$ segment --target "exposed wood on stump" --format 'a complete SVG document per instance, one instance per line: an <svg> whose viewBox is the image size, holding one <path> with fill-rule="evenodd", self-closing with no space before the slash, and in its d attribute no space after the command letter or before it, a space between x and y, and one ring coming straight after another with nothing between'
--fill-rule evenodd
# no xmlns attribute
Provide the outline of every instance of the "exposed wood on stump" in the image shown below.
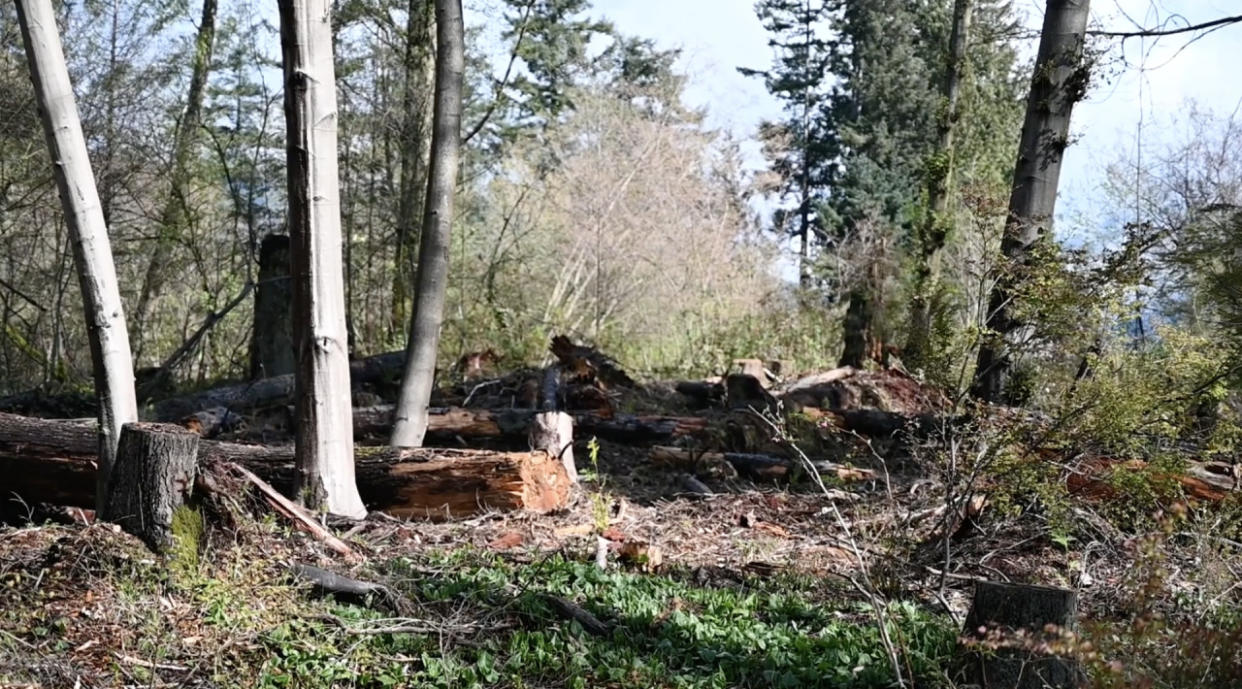
<svg viewBox="0 0 1242 689"><path fill-rule="evenodd" d="M966 680L987 689L1071 689L1078 686L1079 670L1072 660L1047 654L1038 650L1045 637L1045 628L1049 625L1072 632L1076 625L1077 603L1075 591L1050 587L999 582L979 581L976 585L974 598L964 626L964 637L974 642L967 645ZM1026 636L1023 640L1016 639L1013 633L1024 629Z"/></svg>
<svg viewBox="0 0 1242 689"><path fill-rule="evenodd" d="M288 236L276 234L265 237L260 248L258 283L255 294L250 366L250 379L257 379L292 374L295 366L292 332L292 282L290 272L290 241Z"/></svg>
<svg viewBox="0 0 1242 689"><path fill-rule="evenodd" d="M172 546L172 523L174 511L185 502L193 488L197 463L198 435L179 426L163 424L127 423L122 428L116 463L109 477L100 518L118 524L126 531L136 536L158 553Z"/></svg>
<svg viewBox="0 0 1242 689"><path fill-rule="evenodd" d="M500 452L480 450L408 449L361 447L356 449L356 477L363 500L370 508L401 516L461 517L489 510L527 509L542 512L564 508L568 502L571 484L562 464L539 452ZM85 422L40 420L0 413L0 476L8 477L1 489L6 500L16 494L29 503L43 502L84 507L92 507L98 448L94 426ZM294 455L293 446L259 446L201 440L198 449L198 462L216 461L235 462L284 492L292 486Z"/></svg>

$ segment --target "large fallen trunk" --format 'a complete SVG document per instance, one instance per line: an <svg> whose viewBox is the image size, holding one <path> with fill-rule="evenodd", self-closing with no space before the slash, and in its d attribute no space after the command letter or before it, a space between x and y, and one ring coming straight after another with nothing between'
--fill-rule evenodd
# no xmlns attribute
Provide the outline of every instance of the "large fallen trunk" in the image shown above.
<svg viewBox="0 0 1242 689"><path fill-rule="evenodd" d="M646 442L696 434L708 430L709 422L706 418L648 415L633 415L617 414L610 417L593 412L570 411L576 431L580 437L594 436L619 442ZM505 409L497 410L454 407L443 407L429 409L428 436L475 438L481 437L526 439L537 411L528 409ZM383 437L391 427L392 407L388 405L354 409L354 432L357 437Z"/></svg>
<svg viewBox="0 0 1242 689"><path fill-rule="evenodd" d="M367 507L399 516L443 518L464 516L490 510L526 509L543 512L565 507L571 485L562 463L542 452L501 452L477 450L399 449L384 447L360 447L355 451L358 488ZM16 495L31 505L39 502L88 507L93 505L97 450L96 431L91 423L37 419L0 413L0 492L7 500ZM286 492L292 484L294 453L293 446L260 446L202 440L198 450L198 462L231 461L241 465Z"/></svg>
<svg viewBox="0 0 1242 689"><path fill-rule="evenodd" d="M150 417L157 421L176 421L202 410L217 407L225 407L235 412L241 412L246 410L292 403L294 387L293 374L289 374L219 387L156 402L152 407ZM374 384L399 376L405 359L404 352L392 352L350 362L351 385L355 388L364 384Z"/></svg>

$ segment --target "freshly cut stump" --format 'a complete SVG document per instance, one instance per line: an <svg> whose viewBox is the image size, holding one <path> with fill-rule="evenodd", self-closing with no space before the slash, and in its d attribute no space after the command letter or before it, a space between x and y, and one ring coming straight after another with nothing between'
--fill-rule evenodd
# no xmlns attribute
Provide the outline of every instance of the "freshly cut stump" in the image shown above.
<svg viewBox="0 0 1242 689"><path fill-rule="evenodd" d="M1032 585L981 581L976 584L974 598L964 626L964 637L972 642L966 645L965 679L969 683L988 689L1072 689L1079 686L1080 672L1074 660L1035 650L1046 636L1045 630L1048 625L1071 631L1076 627L1076 592L1065 589ZM1015 637L1019 630L1024 630L1025 639L1033 643L1022 644Z"/></svg>
<svg viewBox="0 0 1242 689"><path fill-rule="evenodd" d="M146 423L128 423L123 426L118 448L117 460L109 478L101 519L119 524L125 531L136 536L157 552L163 552L172 545L172 515L188 498L193 488L196 470L199 435L178 425Z"/></svg>

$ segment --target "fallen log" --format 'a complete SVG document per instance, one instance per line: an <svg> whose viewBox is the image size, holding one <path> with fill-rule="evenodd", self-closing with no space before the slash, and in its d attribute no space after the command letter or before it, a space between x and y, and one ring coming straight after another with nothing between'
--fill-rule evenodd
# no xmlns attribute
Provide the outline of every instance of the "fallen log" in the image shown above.
<svg viewBox="0 0 1242 689"><path fill-rule="evenodd" d="M584 437L594 436L619 442L647 442L697 434L708 430L709 422L705 418L650 415L633 415L619 414L608 417L592 412L569 411L579 436ZM526 439L537 411L528 409L508 409L496 410L453 407L442 407L429 409L428 436L502 438ZM392 405L354 409L354 431L356 437L385 437L391 427Z"/></svg>
<svg viewBox="0 0 1242 689"><path fill-rule="evenodd" d="M692 469L701 466L711 467L726 461L738 474L754 478L783 478L794 467L794 462L783 458L751 453L731 452L700 452L675 447L655 446L649 456L654 463ZM874 480L877 476L873 470L848 466L828 461L816 461L813 466L822 474L832 474L842 481Z"/></svg>
<svg viewBox="0 0 1242 689"><path fill-rule="evenodd" d="M217 407L224 407L234 411L238 411L290 403L292 399L294 387L293 374L288 374L223 386L155 402L150 408L148 416L157 421L176 421L202 410ZM350 362L351 385L355 388L364 384L374 384L399 375L404 362L405 355L404 351L382 354Z"/></svg>
<svg viewBox="0 0 1242 689"><path fill-rule="evenodd" d="M362 498L369 508L404 517L452 518L493 510L525 509L544 513L565 507L571 486L562 463L542 452L500 452L483 450L403 449L383 447L357 447L355 453L356 477ZM48 502L53 504L88 507L93 505L98 439L91 424L0 414L0 495L6 500L16 495L28 503ZM294 456L293 446L263 446L201 440L197 456L200 466L209 461L235 462L287 494L292 483Z"/></svg>

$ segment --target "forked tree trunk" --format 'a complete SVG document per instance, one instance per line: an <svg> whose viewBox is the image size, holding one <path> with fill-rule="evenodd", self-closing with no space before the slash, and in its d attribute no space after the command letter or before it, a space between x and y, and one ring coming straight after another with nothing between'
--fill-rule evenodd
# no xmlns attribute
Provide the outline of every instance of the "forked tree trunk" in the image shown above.
<svg viewBox="0 0 1242 689"><path fill-rule="evenodd" d="M1052 224L1063 153L1068 144L1070 121L1074 104L1084 96L1090 71L1083 59L1085 33L1089 15L1089 0L1048 0L1026 111L1002 243L1003 265L989 299L987 333L980 346L971 392L977 398L991 402L1004 401L1020 334L1026 326L1014 316L1014 300L1020 298L1024 280L1031 269L1035 246L1048 236Z"/></svg>
<svg viewBox="0 0 1242 689"><path fill-rule="evenodd" d="M954 135L959 113L960 79L966 69L967 45L973 0L955 0L952 27L944 83L944 111L940 113L939 138L936 148L927 164L928 208L917 235L919 253L910 318L910 333L903 352L905 363L913 369L927 366L932 348L932 305L939 276L940 253L952 229L952 219L948 207L949 191L955 159Z"/></svg>
<svg viewBox="0 0 1242 689"><path fill-rule="evenodd" d="M165 552L173 543L173 514L190 495L196 474L199 435L180 426L165 424L127 423L122 430L117 461L109 481L107 497L99 514L100 518L119 524L127 532L137 536L156 552Z"/></svg>
<svg viewBox="0 0 1242 689"><path fill-rule="evenodd" d="M109 473L114 463L122 425L137 420L137 408L130 346L108 234L57 29L56 19L51 0L17 0L16 7L37 101L53 165L53 171L72 245L82 295L96 391L99 401L99 466L95 501L100 507L104 501Z"/></svg>
<svg viewBox="0 0 1242 689"><path fill-rule="evenodd" d="M362 517L367 513L355 484L348 346L345 309L337 161L337 115L332 48L331 3L327 0L279 0L285 91L289 217L292 260L297 427L295 437L298 461L294 485L295 496L309 507L351 517Z"/></svg>
<svg viewBox="0 0 1242 689"><path fill-rule="evenodd" d="M416 447L421 445L427 428L427 412L435 374L435 364L447 284L448 256L460 143L463 74L464 70L464 31L461 0L436 0L437 55L433 134L428 191L420 246L415 302L407 348L407 361L395 414L392 445L400 447Z"/></svg>
<svg viewBox="0 0 1242 689"><path fill-rule="evenodd" d="M292 287L290 273L290 238L286 235L268 235L262 242L260 249L258 281L255 292L253 328L251 346L250 380L293 374L295 370L292 315Z"/></svg>

